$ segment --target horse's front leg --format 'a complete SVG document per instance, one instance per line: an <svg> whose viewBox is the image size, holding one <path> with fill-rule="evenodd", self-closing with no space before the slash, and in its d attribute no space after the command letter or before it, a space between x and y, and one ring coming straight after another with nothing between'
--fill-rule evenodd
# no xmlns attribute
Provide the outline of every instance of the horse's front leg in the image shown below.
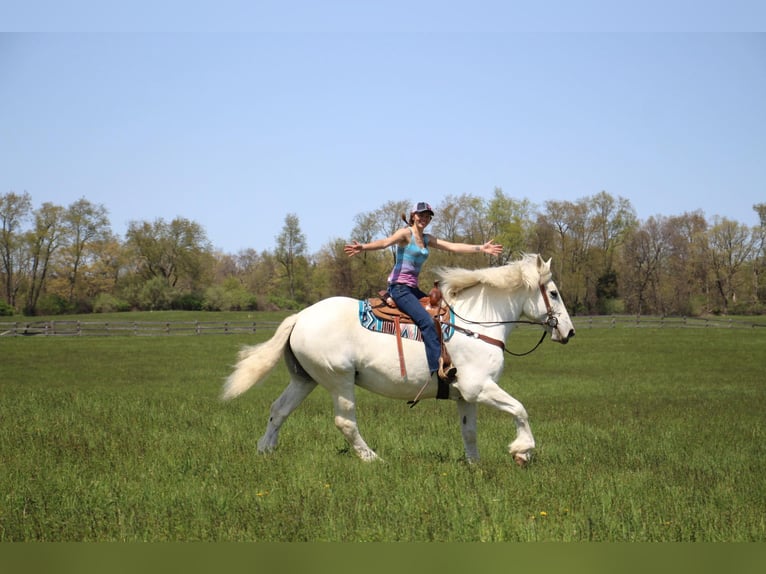
<svg viewBox="0 0 766 574"><path fill-rule="evenodd" d="M466 458L469 463L478 462L479 458L479 453L477 443L477 407L475 403L469 403L461 397L457 401L457 408Z"/></svg>
<svg viewBox="0 0 766 574"><path fill-rule="evenodd" d="M486 382L477 395L475 402L489 406L510 414L514 419L516 427L516 438L508 447L510 453L513 457L515 462L520 466L526 465L531 460L531 452L535 446L535 441L529 424L527 412L521 403L493 382Z"/></svg>

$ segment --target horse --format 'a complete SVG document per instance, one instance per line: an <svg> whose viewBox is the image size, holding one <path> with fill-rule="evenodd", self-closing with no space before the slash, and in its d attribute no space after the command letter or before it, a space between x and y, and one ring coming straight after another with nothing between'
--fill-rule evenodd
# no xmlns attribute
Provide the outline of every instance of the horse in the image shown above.
<svg viewBox="0 0 766 574"><path fill-rule="evenodd" d="M233 371L224 382L221 400L233 399L264 379L283 357L290 375L290 383L272 405L265 433L258 441L258 452L265 453L276 450L280 428L287 418L319 384L332 396L335 424L357 456L364 461L374 461L380 457L362 438L357 424L355 390L357 386L388 398L413 402L412 398L437 398L438 385L430 375L422 341L401 339L401 358L391 335L372 332L360 324L359 299L338 296L324 299L284 319L270 339L263 343L242 347ZM510 414L516 424L516 437L507 447L517 466L524 466L530 461L535 442L524 406L497 384L504 367L505 341L517 323L536 323L544 328L540 343L548 333L552 341L565 344L575 335L574 327L552 277L550 258L547 262L538 254L528 254L506 265L472 270L444 267L435 269L445 302L451 312L454 334L444 343L457 371L456 378L449 388L449 396L457 405L466 459L472 463L479 460L477 441L477 405L485 405ZM402 376L400 359L404 360L406 375Z"/></svg>

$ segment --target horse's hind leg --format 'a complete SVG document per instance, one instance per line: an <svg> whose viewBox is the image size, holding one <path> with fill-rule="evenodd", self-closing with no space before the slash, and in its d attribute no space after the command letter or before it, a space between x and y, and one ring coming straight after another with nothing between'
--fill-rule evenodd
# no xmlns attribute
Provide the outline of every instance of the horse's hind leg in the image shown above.
<svg viewBox="0 0 766 574"><path fill-rule="evenodd" d="M272 451L277 447L279 430L282 425L287 418L318 385L312 380L297 376L293 376L288 386L283 392L272 404L270 410L270 415L266 430L264 434L258 442L258 451L264 453Z"/></svg>
<svg viewBox="0 0 766 574"><path fill-rule="evenodd" d="M344 391L336 392L332 392L335 416L334 421L336 426L341 432L349 444L360 458L365 461L373 461L378 459L378 456L366 443L359 432L355 412L355 396L353 384Z"/></svg>

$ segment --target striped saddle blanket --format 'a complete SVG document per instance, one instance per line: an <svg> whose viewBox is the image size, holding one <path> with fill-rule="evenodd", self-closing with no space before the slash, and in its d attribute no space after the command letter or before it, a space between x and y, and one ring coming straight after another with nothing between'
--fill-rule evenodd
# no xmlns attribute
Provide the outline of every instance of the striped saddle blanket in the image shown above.
<svg viewBox="0 0 766 574"><path fill-rule="evenodd" d="M373 307L369 299L359 300L359 319L361 325L371 331L376 332L394 335L396 327L394 321L380 318L373 313ZM401 322L399 326L402 339L409 339L418 341L422 341L422 336L418 327L412 323L405 323ZM454 317L453 313L450 309L447 322L441 322L442 335L445 342L450 340L455 330L450 323L454 323Z"/></svg>

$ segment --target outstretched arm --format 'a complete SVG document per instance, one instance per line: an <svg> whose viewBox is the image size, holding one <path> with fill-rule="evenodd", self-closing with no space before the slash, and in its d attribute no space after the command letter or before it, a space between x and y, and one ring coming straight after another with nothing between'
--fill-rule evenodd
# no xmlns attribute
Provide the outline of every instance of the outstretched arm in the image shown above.
<svg viewBox="0 0 766 574"><path fill-rule="evenodd" d="M482 253L496 256L501 254L503 249L502 245L498 244L491 240L481 245L462 243L456 243L438 239L438 238L431 236L430 245L441 250L457 253Z"/></svg>
<svg viewBox="0 0 766 574"><path fill-rule="evenodd" d="M372 242L363 244L356 241L354 241L350 244L345 245L344 252L350 257L352 257L363 251L381 250L403 241L408 241L410 232L408 228L401 228L392 235L386 238L376 240Z"/></svg>

